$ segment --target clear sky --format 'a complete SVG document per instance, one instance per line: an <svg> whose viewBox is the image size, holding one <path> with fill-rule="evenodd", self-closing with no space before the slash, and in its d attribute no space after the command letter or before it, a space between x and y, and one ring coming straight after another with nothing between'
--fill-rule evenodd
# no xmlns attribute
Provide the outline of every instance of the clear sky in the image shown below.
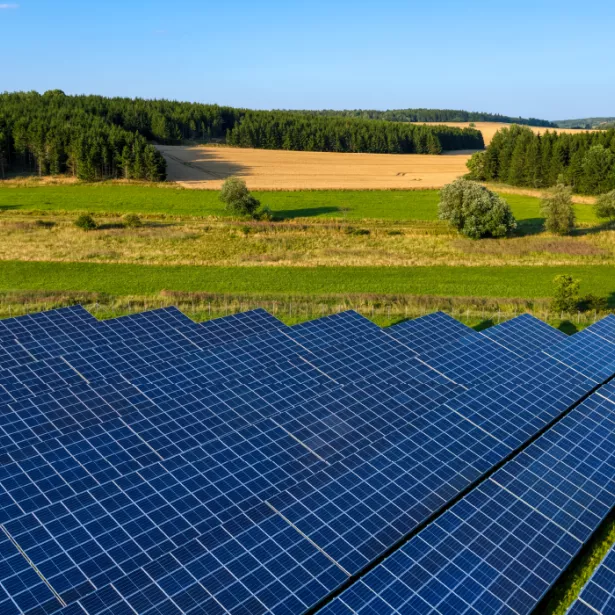
<svg viewBox="0 0 615 615"><path fill-rule="evenodd" d="M6 3L0 0L0 39L4 55L0 67L0 91L61 89L65 92L167 98L255 108L455 108L552 119L615 115L615 1L611 0L425 0L227 0L219 3L206 0L16 0Z"/></svg>

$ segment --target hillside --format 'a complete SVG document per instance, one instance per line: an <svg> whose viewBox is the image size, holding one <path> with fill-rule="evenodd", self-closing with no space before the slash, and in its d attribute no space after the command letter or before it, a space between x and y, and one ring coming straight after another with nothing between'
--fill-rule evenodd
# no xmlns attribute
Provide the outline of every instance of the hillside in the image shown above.
<svg viewBox="0 0 615 615"><path fill-rule="evenodd" d="M558 127L565 128L584 128L605 129L613 127L615 124L615 117L592 117L588 118L563 120L559 120L554 122Z"/></svg>
<svg viewBox="0 0 615 615"><path fill-rule="evenodd" d="M485 144L487 147L491 142L494 135L500 130L504 128L510 128L510 124L498 122L472 122L473 126L482 133ZM558 133L568 133L573 134L586 131L584 129L562 128L543 127L533 126L527 126L534 132L541 135L547 131ZM445 122L442 124L449 126L462 128L469 127L471 123L469 122Z"/></svg>
<svg viewBox="0 0 615 615"><path fill-rule="evenodd" d="M493 122L507 124L515 124L544 127L557 127L554 123L549 121L535 118L528 118L514 117L497 114L481 112L470 112L462 110L432 109L420 108L416 109L402 109L381 111L377 110L326 110L316 111L306 110L293 112L312 115L335 116L401 122L421 123L474 122Z"/></svg>

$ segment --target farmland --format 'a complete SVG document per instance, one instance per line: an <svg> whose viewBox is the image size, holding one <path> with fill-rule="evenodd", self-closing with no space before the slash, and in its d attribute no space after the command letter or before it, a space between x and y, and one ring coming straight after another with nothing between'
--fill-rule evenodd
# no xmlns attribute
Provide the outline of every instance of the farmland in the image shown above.
<svg viewBox="0 0 615 615"><path fill-rule="evenodd" d="M466 163L470 156L470 152L456 152L439 156L411 154L375 154L287 151L205 146L158 146L167 162L168 179L188 188L219 189L224 179L231 175L242 176L252 190L356 189L407 189L440 187L467 172Z"/></svg>
<svg viewBox="0 0 615 615"><path fill-rule="evenodd" d="M431 296L433 308L446 306L452 297L456 306L475 306L479 297L489 301L490 311L514 303L523 310L527 301L543 305L555 274L569 271L583 279L583 292L608 297L614 292L611 272L615 261L615 243L612 231L599 225L589 204L575 205L579 228L571 237L558 237L543 233L538 197L504 193L520 225L514 238L476 242L461 238L437 218L438 190L395 191L259 191L256 196L273 209L277 222L249 222L227 216L216 192L188 190L167 185L140 185L120 183L38 185L28 182L0 188L0 291L19 297L64 296L68 293L102 293L110 297L129 297L145 306L164 291L176 293L208 293L208 306L213 295L230 300L241 295L253 301L292 299L306 304L333 303L352 297L353 305L368 300L381 305L395 303L405 315L413 297ZM93 212L100 228L86 233L73 226L77 214ZM144 225L139 228L124 228L120 217L128 212L141 215Z"/></svg>

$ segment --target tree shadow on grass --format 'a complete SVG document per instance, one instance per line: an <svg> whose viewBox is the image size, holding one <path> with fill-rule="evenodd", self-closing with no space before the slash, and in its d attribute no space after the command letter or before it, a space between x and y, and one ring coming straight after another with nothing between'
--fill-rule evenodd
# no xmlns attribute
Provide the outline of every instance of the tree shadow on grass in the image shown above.
<svg viewBox="0 0 615 615"><path fill-rule="evenodd" d="M495 325L495 323L493 319L485 319L473 327L475 331L479 332L487 329Z"/></svg>
<svg viewBox="0 0 615 615"><path fill-rule="evenodd" d="M615 291L609 294L607 298L607 304L608 308L612 310L615 309Z"/></svg>
<svg viewBox="0 0 615 615"><path fill-rule="evenodd" d="M21 206L17 205L1 205L0 208L0 212L8 211L13 210L21 209Z"/></svg>
<svg viewBox="0 0 615 615"><path fill-rule="evenodd" d="M544 230L544 218L528 218L526 219L517 220L517 227L515 235L520 236L527 236L541 234Z"/></svg>
<svg viewBox="0 0 615 615"><path fill-rule="evenodd" d="M568 335L571 335L579 331L576 325L570 321L566 320L560 323L558 327L559 330Z"/></svg>
<svg viewBox="0 0 615 615"><path fill-rule="evenodd" d="M610 230L615 230L615 224L610 221L591 227L587 228L576 228L571 232L571 236L578 236L578 237L595 234L605 231Z"/></svg>
<svg viewBox="0 0 615 615"><path fill-rule="evenodd" d="M334 206L324 206L322 207L318 207L297 209L280 211L274 211L277 220L278 219L283 220L299 218L314 217L338 212L343 215L344 211L338 207Z"/></svg>

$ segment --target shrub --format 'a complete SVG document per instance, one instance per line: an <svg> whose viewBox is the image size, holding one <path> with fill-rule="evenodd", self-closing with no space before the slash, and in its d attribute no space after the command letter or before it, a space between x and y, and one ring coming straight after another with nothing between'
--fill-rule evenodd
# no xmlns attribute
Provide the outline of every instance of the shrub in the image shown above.
<svg viewBox="0 0 615 615"><path fill-rule="evenodd" d="M122 219L123 225L128 228L135 228L143 226L143 224L139 216L135 214L125 214Z"/></svg>
<svg viewBox="0 0 615 615"><path fill-rule="evenodd" d="M605 219L611 222L615 222L615 189L598 197L597 201L594 207L594 210L597 217L601 219Z"/></svg>
<svg viewBox="0 0 615 615"><path fill-rule="evenodd" d="M517 224L508 204L499 196L478 183L464 179L459 179L441 189L438 215L439 219L447 221L462 234L473 239L477 239L485 237L504 237L515 229Z"/></svg>
<svg viewBox="0 0 615 615"><path fill-rule="evenodd" d="M75 222L75 226L85 231L95 230L98 226L96 222L92 216L88 214L80 215Z"/></svg>
<svg viewBox="0 0 615 615"><path fill-rule="evenodd" d="M576 219L572 199L572 189L559 182L541 201L541 213L545 218L544 227L546 231L562 235L570 233L575 225Z"/></svg>
<svg viewBox="0 0 615 615"><path fill-rule="evenodd" d="M255 217L257 211L260 206L260 202L254 197L250 193L246 185L245 181L237 177L230 177L224 181L219 198L225 205L226 210L236 215Z"/></svg>
<svg viewBox="0 0 615 615"><path fill-rule="evenodd" d="M551 305L552 309L558 312L573 312L578 308L579 302L579 298L580 280L574 278L570 275L566 274L555 276L553 282L555 286L554 294Z"/></svg>
<svg viewBox="0 0 615 615"><path fill-rule="evenodd" d="M599 297L592 294L588 294L580 298L578 305L578 309L582 311L591 311L602 312L607 310L608 306L608 302L606 297Z"/></svg>
<svg viewBox="0 0 615 615"><path fill-rule="evenodd" d="M257 212L256 216L259 220L266 221L270 222L275 220L274 214L268 206L264 206Z"/></svg>

